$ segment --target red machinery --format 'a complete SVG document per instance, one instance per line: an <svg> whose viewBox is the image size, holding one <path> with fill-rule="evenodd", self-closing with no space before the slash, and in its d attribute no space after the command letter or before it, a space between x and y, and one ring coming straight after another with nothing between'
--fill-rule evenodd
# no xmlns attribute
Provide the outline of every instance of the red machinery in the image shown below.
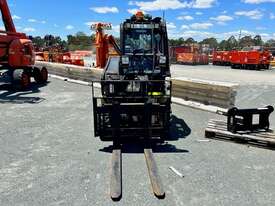
<svg viewBox="0 0 275 206"><path fill-rule="evenodd" d="M0 11L1 9L3 23L5 27L5 31L0 31L0 63L1 67L0 70L4 70L4 72L0 73L0 77L4 77L5 82L10 82L17 87L21 89L27 88L30 84L31 80L29 78L34 77L35 81L39 83L45 83L48 78L48 72L46 68L41 69L34 67L35 60L35 56L34 49L32 42L24 33L18 33L14 25L8 5L6 0L0 0Z"/></svg>
<svg viewBox="0 0 275 206"><path fill-rule="evenodd" d="M219 65L226 66L231 65L232 51L214 51L213 54L213 65Z"/></svg>
<svg viewBox="0 0 275 206"><path fill-rule="evenodd" d="M253 50L249 51L234 51L232 52L231 67L234 68L253 69L268 69L270 65L271 58L271 54L269 51L265 50L260 51L256 50Z"/></svg>
<svg viewBox="0 0 275 206"><path fill-rule="evenodd" d="M230 51L228 51L228 52L225 59L224 60L226 66L230 66L231 65L232 57L232 56L234 52L234 50Z"/></svg>
<svg viewBox="0 0 275 206"><path fill-rule="evenodd" d="M213 54L213 65L221 65L223 53L222 51L214 51Z"/></svg>
<svg viewBox="0 0 275 206"><path fill-rule="evenodd" d="M113 36L112 35L104 34L104 29L111 29L111 24L99 23L98 23L91 26L91 29L96 31L96 37L95 41L96 51L96 67L103 68L106 66L108 58L109 58L109 47L111 44L119 56L121 54L119 47L116 42Z"/></svg>
<svg viewBox="0 0 275 206"><path fill-rule="evenodd" d="M270 64L271 57L271 53L269 51L261 49L249 48L249 50L247 51L239 51L235 50L229 51L215 51L213 54L213 65L222 65L224 66L231 65L232 68L251 69L268 69Z"/></svg>

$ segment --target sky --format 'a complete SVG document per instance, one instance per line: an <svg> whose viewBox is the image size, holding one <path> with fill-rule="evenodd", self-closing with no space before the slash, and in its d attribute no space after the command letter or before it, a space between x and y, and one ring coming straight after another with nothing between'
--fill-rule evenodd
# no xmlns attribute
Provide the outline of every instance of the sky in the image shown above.
<svg viewBox="0 0 275 206"><path fill-rule="evenodd" d="M275 0L138 0L136 1L124 0L48 0L44 1L36 0L8 0L11 11L17 30L33 36L42 36L46 34L51 34L60 36L65 40L67 35L81 31L91 35L92 32L89 25L94 22L101 22L112 23L113 27L112 34L119 37L119 24L129 17L137 10L141 10L153 16L163 16L164 12L168 28L169 38L187 38L192 37L197 40L201 40L208 37L215 37L220 41L233 35L238 38L241 29L242 36L260 34L264 40L275 38Z"/></svg>

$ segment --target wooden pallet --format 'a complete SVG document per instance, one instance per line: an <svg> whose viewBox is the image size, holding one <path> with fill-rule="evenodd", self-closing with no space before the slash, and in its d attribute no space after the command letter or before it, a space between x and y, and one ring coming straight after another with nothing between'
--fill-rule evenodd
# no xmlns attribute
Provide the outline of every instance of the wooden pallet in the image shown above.
<svg viewBox="0 0 275 206"><path fill-rule="evenodd" d="M233 141L237 143L247 144L255 146L272 148L275 149L275 135L273 131L272 130L268 131L243 132L233 133L228 131L227 129L227 125L226 121L216 120L210 120L207 127L205 131L205 137L208 138L222 140Z"/></svg>

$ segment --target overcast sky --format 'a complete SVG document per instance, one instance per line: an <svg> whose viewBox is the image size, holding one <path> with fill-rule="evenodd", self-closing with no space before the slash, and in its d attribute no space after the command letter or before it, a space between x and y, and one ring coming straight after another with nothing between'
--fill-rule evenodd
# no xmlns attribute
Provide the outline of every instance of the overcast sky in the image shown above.
<svg viewBox="0 0 275 206"><path fill-rule="evenodd" d="M117 36L119 35L118 30L119 24L137 10L142 10L154 16L162 16L164 10L168 25L170 38L177 38L181 37L185 38L192 37L198 40L213 36L221 40L232 35L238 36L241 28L243 35L250 34L260 34L264 39L275 38L275 0L148 0L138 1L116 0L48 0L43 1L37 0L8 0L11 9L12 15L18 30L34 36L39 35L51 34L58 35L65 39L67 34L73 34L80 31L90 34L89 24L93 22L103 22L112 23L113 27L112 33Z"/></svg>

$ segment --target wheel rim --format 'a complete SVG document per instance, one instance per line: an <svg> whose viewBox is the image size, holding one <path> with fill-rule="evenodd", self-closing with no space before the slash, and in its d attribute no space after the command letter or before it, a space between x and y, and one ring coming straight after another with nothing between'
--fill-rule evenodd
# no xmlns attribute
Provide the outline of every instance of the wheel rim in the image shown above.
<svg viewBox="0 0 275 206"><path fill-rule="evenodd" d="M45 83L48 79L48 71L44 68L42 68L41 73L42 79Z"/></svg>
<svg viewBox="0 0 275 206"><path fill-rule="evenodd" d="M23 88L24 88L28 87L30 83L30 79L28 75L23 73L21 79L21 84Z"/></svg>

